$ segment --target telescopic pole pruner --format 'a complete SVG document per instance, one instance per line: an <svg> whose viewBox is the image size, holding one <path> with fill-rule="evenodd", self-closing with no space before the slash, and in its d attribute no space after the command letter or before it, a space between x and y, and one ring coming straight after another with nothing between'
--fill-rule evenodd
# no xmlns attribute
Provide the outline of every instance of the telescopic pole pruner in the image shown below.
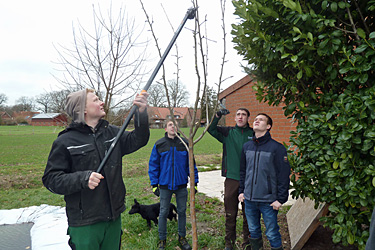
<svg viewBox="0 0 375 250"><path fill-rule="evenodd" d="M169 52L176 40L183 27L188 19L192 19L195 17L196 9L197 8L189 8L185 16L180 25L176 31L173 37L153 72L150 78L144 87L141 93L147 91L152 83ZM100 173L106 163L116 145L117 145L118 141L124 132L127 127L137 108L137 106L133 105L129 113L116 137L110 146L109 150L108 150L100 164L96 172Z"/></svg>

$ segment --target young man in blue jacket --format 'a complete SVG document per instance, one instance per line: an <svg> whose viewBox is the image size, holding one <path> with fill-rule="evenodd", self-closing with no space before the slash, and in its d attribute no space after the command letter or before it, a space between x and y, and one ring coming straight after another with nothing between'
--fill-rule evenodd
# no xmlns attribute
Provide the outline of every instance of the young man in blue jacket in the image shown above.
<svg viewBox="0 0 375 250"><path fill-rule="evenodd" d="M253 250L263 249L263 245L260 219L262 214L266 229L266 235L273 250L282 250L282 245L281 236L277 222L277 217L278 211L282 204L288 200L290 177L290 166L288 161L286 148L281 144L272 139L269 131L272 126L272 120L267 114L261 113L256 116L253 124L253 128L255 135L252 140L244 144L241 156L240 169L240 184L238 200L245 203L245 210L250 232L250 242Z"/></svg>
<svg viewBox="0 0 375 250"><path fill-rule="evenodd" d="M106 114L104 110L104 104L91 88L70 93L66 101L65 110L72 119L72 123L58 135L52 146L42 180L45 187L53 193L64 195L68 223L69 245L76 250L110 250L119 249L121 238L121 213L125 211L125 197L126 191L122 176L122 157L135 151L147 144L149 137L149 131L147 111L147 92L137 95L133 103L139 107L135 117L135 129L131 131L125 131L114 148L110 157L100 173L96 172L97 168L116 137L120 129L116 126L111 125L103 118Z"/></svg>
<svg viewBox="0 0 375 250"><path fill-rule="evenodd" d="M149 175L154 194L160 197L160 211L158 224L159 230L159 249L165 249L166 245L167 229L167 218L169 211L170 203L172 195L175 194L176 198L178 218L178 228L179 242L183 250L189 250L191 248L186 239L186 207L188 194L187 187L189 172L189 154L187 149L180 139L176 136L176 129L172 120L167 120L165 124L165 136L157 141L154 146L149 161ZM198 182L198 172L194 163L195 181L196 186ZM187 139L183 139L186 145L188 145Z"/></svg>

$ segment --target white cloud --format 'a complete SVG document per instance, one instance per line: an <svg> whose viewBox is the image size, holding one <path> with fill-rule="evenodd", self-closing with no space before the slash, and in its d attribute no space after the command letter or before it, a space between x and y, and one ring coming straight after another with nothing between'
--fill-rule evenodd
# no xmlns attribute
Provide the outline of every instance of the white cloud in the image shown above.
<svg viewBox="0 0 375 250"><path fill-rule="evenodd" d="M57 61L58 57L53 45L60 44L68 48L72 42L72 25L78 26L78 20L85 27L91 26L92 17L92 4L97 5L97 1L78 1L72 0L60 1L38 0L31 1L27 0L16 0L12 1L1 1L0 6L0 34L2 38L0 44L0 93L5 93L9 99L7 104L12 105L21 96L33 97L44 92L58 89L57 81L51 74L57 74L53 61ZM188 8L192 7L191 0L143 0L145 7L153 17L155 30L163 53L173 35L172 31L167 21L167 15L176 30ZM209 80L212 84L218 81L218 69L221 59L221 51L220 46L222 39L219 1L213 1L201 0L200 14L207 14L208 36L210 40L209 70L208 74ZM177 40L179 52L182 57L180 62L181 74L181 81L187 85L192 97L195 93L195 77L193 52L193 41L190 29L194 29L194 22L189 19ZM227 1L227 8L226 15L228 19L226 26L227 37L228 63L224 72L225 77L234 76L231 80L226 82L222 87L227 87L245 75L240 67L241 57L236 54L231 43L230 26L235 20L232 14L234 10L230 1ZM113 0L114 11L122 4L130 15L135 17L141 28L144 24L145 17L141 9L139 1L135 0L127 1ZM173 47L165 61L168 65L167 79L174 78L174 61L175 51ZM147 49L154 59L148 64L151 70L156 66L158 59L153 41L151 41ZM107 9L110 1L101 1L100 6L103 12ZM149 35L147 25L144 34ZM165 14L160 3L162 3L165 10Z"/></svg>

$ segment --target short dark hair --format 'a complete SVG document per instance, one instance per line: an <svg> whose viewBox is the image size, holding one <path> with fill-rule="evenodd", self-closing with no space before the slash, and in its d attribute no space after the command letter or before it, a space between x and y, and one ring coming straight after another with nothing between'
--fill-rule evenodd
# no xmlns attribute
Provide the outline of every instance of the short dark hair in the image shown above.
<svg viewBox="0 0 375 250"><path fill-rule="evenodd" d="M237 111L242 110L240 111L245 111L247 113L247 117L250 117L250 111L248 109L244 108L238 108L236 112L237 114Z"/></svg>
<svg viewBox="0 0 375 250"><path fill-rule="evenodd" d="M166 128L169 122L173 122L174 121L170 118L167 118L164 122L164 128Z"/></svg>
<svg viewBox="0 0 375 250"><path fill-rule="evenodd" d="M272 127L273 123L272 118L268 115L264 113L258 113L257 116L262 115L266 117L267 119L267 125L270 125L271 127L271 128L267 130L270 131Z"/></svg>

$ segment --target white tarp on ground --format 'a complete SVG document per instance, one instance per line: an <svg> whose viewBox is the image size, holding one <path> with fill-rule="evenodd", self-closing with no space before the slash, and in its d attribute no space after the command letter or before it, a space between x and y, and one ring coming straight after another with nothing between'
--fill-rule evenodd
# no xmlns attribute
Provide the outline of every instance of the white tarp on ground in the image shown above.
<svg viewBox="0 0 375 250"><path fill-rule="evenodd" d="M69 250L71 249L68 244L69 237L67 234L67 227L68 229L67 219L64 207L44 205L8 210L0 210L0 225L30 223L34 223L34 224L30 231L32 247L32 250L53 250L57 249L62 250Z"/></svg>

